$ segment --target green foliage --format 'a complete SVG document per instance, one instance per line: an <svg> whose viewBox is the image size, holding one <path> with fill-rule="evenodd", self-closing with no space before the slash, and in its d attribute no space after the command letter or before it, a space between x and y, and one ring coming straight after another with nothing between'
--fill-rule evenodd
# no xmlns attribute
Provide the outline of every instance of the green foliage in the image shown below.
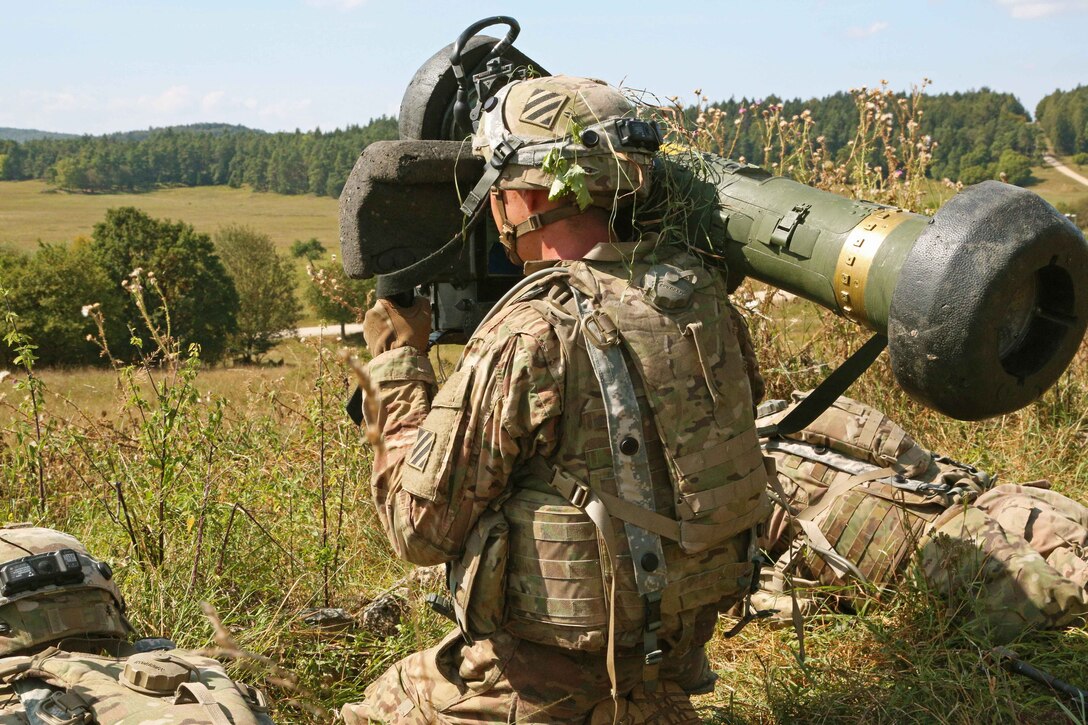
<svg viewBox="0 0 1088 725"><path fill-rule="evenodd" d="M585 170L582 166L563 157L559 148L553 148L545 156L541 163L541 170L555 177L549 191L548 199L553 201L572 193L580 209L584 210L593 202L586 183Z"/></svg>
<svg viewBox="0 0 1088 725"><path fill-rule="evenodd" d="M196 232L189 224L154 219L132 206L108 210L104 221L95 225L90 250L111 281L117 285L138 270L144 270L162 293L148 304L151 327L160 328L186 345L197 344L201 349L201 357L210 362L218 361L226 351L227 341L237 330L238 294L208 235ZM114 353L130 359L136 350L115 339L109 339ZM125 320L140 319L135 300L130 299L125 306ZM169 309L163 302L169 300Z"/></svg>
<svg viewBox="0 0 1088 725"><path fill-rule="evenodd" d="M86 245L42 244L33 256L6 253L0 257L0 285L10 291L8 303L10 311L17 315L22 331L37 341L36 356L39 363L45 366L96 364L101 362L99 348L86 338L95 329L83 308L97 302L111 321L111 336L115 339L123 339L125 328L121 311L123 302L119 285L111 282ZM14 365L15 349L0 344L0 364Z"/></svg>
<svg viewBox="0 0 1088 725"><path fill-rule="evenodd" d="M1082 152L1073 155L1071 159L1073 163L1082 166L1088 166L1088 152Z"/></svg>
<svg viewBox="0 0 1088 725"><path fill-rule="evenodd" d="M1070 91L1057 90L1040 101L1036 109L1036 114L1039 124L1057 153L1067 155L1088 152L1088 86L1080 86Z"/></svg>
<svg viewBox="0 0 1088 725"><path fill-rule="evenodd" d="M272 134L236 127L208 124L93 137L36 139L21 143L0 140L0 154L7 157L0 166L0 180L43 179L63 190L103 192L142 191L170 185L247 185L259 191L338 196L361 149L373 141L398 138L396 119L381 117L366 124L325 133L321 131Z"/></svg>
<svg viewBox="0 0 1088 725"><path fill-rule="evenodd" d="M237 330L231 341L231 348L245 363L259 360L274 344L277 333L293 329L301 316L302 309L295 292L295 269L289 258L278 254L269 236L241 224L222 227L216 234L215 245L223 264L233 281L239 300L237 319Z"/></svg>
<svg viewBox="0 0 1088 725"><path fill-rule="evenodd" d="M1031 168L1032 164L1029 158L1011 149L1006 149L1001 155L996 166L1000 178L1008 183L1016 185L1025 185L1032 180Z"/></svg>
<svg viewBox="0 0 1088 725"><path fill-rule="evenodd" d="M326 248L316 237L312 237L306 241L299 239L294 241L291 246L290 251L293 257L297 259L305 259L310 262L314 262L326 253Z"/></svg>
<svg viewBox="0 0 1088 725"><path fill-rule="evenodd" d="M931 177L965 181L964 172L979 180L996 177L997 169L988 167L999 160L1003 152L1010 149L1033 160L1038 156L1038 136L1020 102L1012 95L984 88L977 91L923 95L920 100L925 111L916 118L918 142L933 143L925 151L933 157L928 161L928 172ZM781 121L814 121L817 141L825 159L839 165L852 156L856 160L887 170L888 163L877 148L863 160L852 148L867 111L876 111L876 107L857 106L856 99L869 96L864 102L876 104L872 96L878 89L863 89L841 92L821 98L784 100L774 95L761 99L737 99L686 109L691 119L712 109L720 111L727 126L737 125L735 131L726 135L724 147L719 153L768 166L771 154L781 155L782 150L770 143L767 125L758 121L774 115ZM895 118L900 103L911 103L912 93L900 93L878 110ZM903 133L915 130L903 128Z"/></svg>
<svg viewBox="0 0 1088 725"><path fill-rule="evenodd" d="M374 288L375 280L353 280L346 275L341 263L333 256L328 262L311 264L308 269L311 284L307 286L305 293L307 301L321 319L339 323L343 329L345 323L361 321L366 307L368 296Z"/></svg>

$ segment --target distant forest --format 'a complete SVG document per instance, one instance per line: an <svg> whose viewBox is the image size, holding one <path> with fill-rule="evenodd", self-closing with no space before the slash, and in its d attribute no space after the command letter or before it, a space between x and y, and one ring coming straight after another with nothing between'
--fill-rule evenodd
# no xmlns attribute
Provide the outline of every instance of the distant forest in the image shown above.
<svg viewBox="0 0 1088 725"><path fill-rule="evenodd" d="M1037 107L1037 116L1038 122L1058 153L1068 155L1088 153L1088 86L1079 86L1071 91L1056 91L1042 99Z"/></svg>
<svg viewBox="0 0 1088 725"><path fill-rule="evenodd" d="M383 117L362 125L326 132L267 133L238 126L207 124L69 139L41 139L22 142L0 141L0 180L41 179L63 190L92 192L143 191L165 186L246 185L256 190L290 194L338 196L362 148L376 140L397 138L396 119Z"/></svg>
<svg viewBox="0 0 1088 725"><path fill-rule="evenodd" d="M246 185L261 191L338 196L361 149L373 141L396 138L396 118L381 117L361 126L327 132L268 133L235 126L208 124L91 137L38 139L20 142L0 140L0 180L41 179L61 189L93 192L138 191L173 185ZM1000 160L1010 154L1034 163L1043 149L1039 131L1014 95L983 90L924 96L922 130L937 142L929 172L935 178L949 178L971 183L998 176ZM815 133L823 137L833 158L845 155L858 124L858 108L851 93L841 92L820 99L783 101L773 96L760 100L764 103L783 103L786 116L808 109L816 121ZM1088 87L1065 93L1056 91L1039 105L1040 124L1061 152L1088 150ZM734 154L755 163L761 162L763 141L756 126L744 125ZM714 104L733 117L753 102L747 98Z"/></svg>
<svg viewBox="0 0 1088 725"><path fill-rule="evenodd" d="M936 142L928 174L936 179L947 178L973 183L998 176L1001 156L1011 151L1035 162L1040 151L1037 129L1031 124L1029 115L1014 95L983 89L975 91L927 95L922 100L921 131ZM772 103L783 103L783 117L788 118L808 108L815 120L813 135L822 136L833 159L845 156L857 129L859 112L854 96L847 92L840 92L823 98L804 101L797 99L784 101L774 96L759 100L762 106ZM764 141L759 128L750 124L745 126L733 155L757 164L762 162ZM729 117L736 118L740 108L750 107L752 100L740 99L711 105L726 112Z"/></svg>

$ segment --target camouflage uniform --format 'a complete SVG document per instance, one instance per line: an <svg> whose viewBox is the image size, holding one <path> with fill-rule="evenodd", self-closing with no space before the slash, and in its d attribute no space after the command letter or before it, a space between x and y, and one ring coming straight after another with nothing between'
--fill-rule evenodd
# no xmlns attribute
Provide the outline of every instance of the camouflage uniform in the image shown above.
<svg viewBox="0 0 1088 725"><path fill-rule="evenodd" d="M231 680L219 662L194 652L173 649L167 640L140 640L151 652L127 642L132 630L124 615L124 602L107 565L92 558L77 539L53 530L25 525L0 526L0 579L5 584L0 598L0 725L93 722L102 725L170 725L182 723L220 725L271 725L264 697L258 690Z"/></svg>
<svg viewBox="0 0 1088 725"><path fill-rule="evenodd" d="M365 703L344 707L347 722L582 722L602 702L612 717L608 637L614 640L614 676L620 697L632 693L623 707L650 722L697 722L685 692L707 691L714 682L702 648L713 632L717 612L734 604L751 586L754 528L767 517L766 474L753 426L753 406L736 324L718 273L700 268L694 279L695 303L671 315L641 310L639 285L663 267L621 256L629 244L598 246L584 261L558 263L571 274L566 282L545 283L485 322L468 343L457 369L433 399L434 379L426 358L410 347L378 354L369 370L382 391L386 445L373 464L373 496L395 553L420 565L454 561L454 593L465 611L465 639L456 632L433 649L408 657L367 688ZM677 539L661 538L668 580L661 593L659 638L664 655L654 696L643 696L645 610L634 577L623 521L611 518L613 555L586 513L555 493L555 478L580 479L610 503L617 495L606 415L582 335L576 333L572 288L595 298L624 335L623 352L632 362L644 443L653 484L655 515L676 528ZM481 568L500 569L499 576L456 576L472 548L483 551ZM698 268L693 257L673 253L668 269ZM658 356L648 360L647 347L657 344ZM688 348L665 349L686 339Z"/></svg>
<svg viewBox="0 0 1088 725"><path fill-rule="evenodd" d="M849 603L853 580L862 579L879 588L895 585L913 557L930 586L958 611L969 613L997 640L1007 641L1029 627L1065 627L1088 614L1088 507L1049 489L1049 482L993 486L987 474L922 449L901 427L873 408L842 397L807 428L789 437L764 440L765 451L776 459L778 475L775 511L765 544L777 561L774 568L763 572L763 588L752 600L757 607L776 610L780 618L790 618L795 607L808 614L831 601ZM759 419L764 425L782 419L786 409Z"/></svg>

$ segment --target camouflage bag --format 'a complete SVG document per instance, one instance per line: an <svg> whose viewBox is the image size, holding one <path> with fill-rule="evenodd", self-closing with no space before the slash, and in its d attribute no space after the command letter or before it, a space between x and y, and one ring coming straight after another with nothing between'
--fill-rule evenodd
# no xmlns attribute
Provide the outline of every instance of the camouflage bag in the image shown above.
<svg viewBox="0 0 1088 725"><path fill-rule="evenodd" d="M989 477L976 469L932 454L921 447L897 424L880 411L842 396L802 432L765 441L764 450L775 458L782 493L795 516L780 504L772 516L767 549L780 556L780 576L787 573L828 586L842 585L850 577L881 587L894 581L936 518L955 502L969 501L990 485ZM789 405L763 405L760 425L776 422L786 415ZM805 396L795 393L795 402Z"/></svg>
<svg viewBox="0 0 1088 725"><path fill-rule="evenodd" d="M0 681L18 693L24 707L26 720L35 725L64 725L93 722L99 725L196 725L202 723L213 725L270 725L265 698L259 690L230 679L219 662L192 652L178 650L146 652L118 658L66 651L52 646L37 655L0 658Z"/></svg>
<svg viewBox="0 0 1088 725"><path fill-rule="evenodd" d="M755 529L766 520L770 507L766 497L767 472L755 432L749 380L721 277L682 252L657 263L581 261L570 264L569 292L551 299L534 299L528 302L553 324L561 341L568 340L564 400L569 402L560 423L559 447L546 458L533 458L516 476L517 493L502 506L511 528L505 629L534 642L593 652L608 648L611 636L616 647L643 647L649 612L660 610L659 634L666 642L684 648L690 642L696 613L708 607L724 607L746 595L752 583ZM589 348L618 350L626 361L633 390L624 416L633 422L622 436L609 435L614 423ZM639 578L630 544L632 526L659 540L662 557L653 556L654 574L663 586L648 596ZM653 484L650 505L631 503L620 490L619 460L644 455L645 477ZM571 300L579 297L587 302L588 312ZM616 456L612 450L619 440L626 441Z"/></svg>
<svg viewBox="0 0 1088 725"><path fill-rule="evenodd" d="M480 517L467 542L462 557L449 566L448 587L452 596L455 619L467 642L471 643L478 638L486 638L499 630L504 620L509 525L502 513L491 510Z"/></svg>

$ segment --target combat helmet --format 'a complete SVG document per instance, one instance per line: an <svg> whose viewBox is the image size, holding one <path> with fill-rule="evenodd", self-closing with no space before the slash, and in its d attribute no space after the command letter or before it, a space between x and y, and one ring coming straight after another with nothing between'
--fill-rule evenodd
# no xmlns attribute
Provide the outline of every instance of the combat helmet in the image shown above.
<svg viewBox="0 0 1088 725"><path fill-rule="evenodd" d="M108 565L91 557L84 546L74 537L52 529L23 524L8 524L0 528L0 656L6 656L70 637L126 637L133 631L124 615L125 604Z"/></svg>
<svg viewBox="0 0 1088 725"><path fill-rule="evenodd" d="M662 139L657 125L635 117L635 107L621 91L598 80L559 75L510 82L485 102L472 143L474 154L483 158L488 166L481 184L487 184L500 209L500 236L508 251L512 252L518 234L532 231L557 220L580 213L591 204L611 210L626 200L646 197L650 188L650 166ZM569 171L576 164L589 197L571 198L569 205L533 217L517 226L507 222L500 189L552 189L558 173Z"/></svg>

